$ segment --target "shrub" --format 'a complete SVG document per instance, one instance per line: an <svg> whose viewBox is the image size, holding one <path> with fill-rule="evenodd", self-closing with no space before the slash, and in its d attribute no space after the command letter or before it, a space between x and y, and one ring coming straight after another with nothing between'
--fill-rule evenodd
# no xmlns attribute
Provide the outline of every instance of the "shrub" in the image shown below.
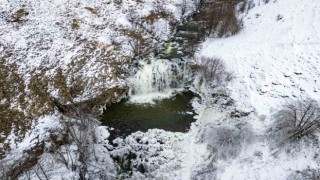
<svg viewBox="0 0 320 180"><path fill-rule="evenodd" d="M201 138L202 142L206 142L208 144L208 148L216 154L218 158L221 158L225 159L232 158L236 157L240 152L243 145L243 143L248 142L247 143L251 141L253 134L251 130L246 124L240 123L234 126L230 125L212 125L208 127L204 128L203 132L201 134Z"/></svg>
<svg viewBox="0 0 320 180"><path fill-rule="evenodd" d="M80 25L79 27L79 22L75 19L73 19L71 24L71 28L74 29L79 29Z"/></svg>
<svg viewBox="0 0 320 180"><path fill-rule="evenodd" d="M161 11L157 12L155 11L151 11L148 16L145 16L140 19L144 22L145 22L153 24L155 22L160 19L168 19L173 16L171 14L166 12L167 11Z"/></svg>
<svg viewBox="0 0 320 180"><path fill-rule="evenodd" d="M133 28L131 29L122 29L121 31L127 38L128 44L130 45L131 49L132 52L135 57L138 57L143 56L151 52L152 48L152 39L147 36L146 33L141 30L138 24L134 24Z"/></svg>
<svg viewBox="0 0 320 180"><path fill-rule="evenodd" d="M11 18L12 20L10 21L15 22L22 22L24 17L29 15L29 11L28 13L25 9L20 9L18 10L14 13L12 14Z"/></svg>
<svg viewBox="0 0 320 180"><path fill-rule="evenodd" d="M84 8L92 13L92 14L99 15L98 11L95 9L91 7L86 7Z"/></svg>
<svg viewBox="0 0 320 180"><path fill-rule="evenodd" d="M222 60L218 58L210 57L206 57L203 56L199 57L195 57L194 60L195 64L193 67L194 70L200 73L206 82L211 85L215 84L220 84L225 81L231 81L233 77L232 74L232 73L227 72L226 68Z"/></svg>
<svg viewBox="0 0 320 180"><path fill-rule="evenodd" d="M275 120L275 124L269 130L271 136L275 141L281 145L287 143L297 141L307 136L313 136L319 130L320 124L320 109L319 104L315 100L307 98L299 101L295 101L285 105L283 109L279 111L273 116Z"/></svg>

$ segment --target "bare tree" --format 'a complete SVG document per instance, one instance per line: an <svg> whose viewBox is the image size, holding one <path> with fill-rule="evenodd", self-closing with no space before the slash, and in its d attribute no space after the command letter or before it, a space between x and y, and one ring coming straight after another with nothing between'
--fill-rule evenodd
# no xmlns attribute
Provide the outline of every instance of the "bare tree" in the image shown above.
<svg viewBox="0 0 320 180"><path fill-rule="evenodd" d="M31 173L32 172L29 171L25 172L25 173L27 180L32 180L31 177Z"/></svg>
<svg viewBox="0 0 320 180"><path fill-rule="evenodd" d="M90 146L91 142L93 123L92 120L88 117L86 117L78 111L77 112L77 118L81 119L78 122L74 123L70 120L65 121L65 127L69 135L70 142L74 142L77 147L76 155L77 159L80 164L77 168L79 171L80 179L85 179L85 176L87 172L87 163L88 159L90 156L91 150ZM73 162L72 156L70 153L70 149L66 149L67 156L70 157L71 162ZM72 167L73 170L76 167Z"/></svg>
<svg viewBox="0 0 320 180"><path fill-rule="evenodd" d="M235 10L236 5L242 1L243 0L216 0L211 2L203 1L197 1L196 3L196 7L198 3L200 7L198 13L196 17L197 20L202 22L202 25L205 30L205 34L208 36L211 35L219 37L227 37L236 34L240 29L241 25L241 21L238 21L236 14L236 8Z"/></svg>
<svg viewBox="0 0 320 180"><path fill-rule="evenodd" d="M281 144L289 142L297 141L304 137L315 134L319 130L320 124L320 108L318 102L312 99L308 98L298 101L294 101L284 106L284 109L279 111L274 115L275 123L271 129L269 130L272 136L277 142Z"/></svg>
<svg viewBox="0 0 320 180"><path fill-rule="evenodd" d="M224 81L228 81L232 80L232 73L227 72L226 69L226 68L222 60L218 58L210 57L206 57L202 56L200 57L195 57L194 60L195 64L193 67L194 70L197 71L202 74L203 77L206 82L212 85L213 84L219 84L223 82Z"/></svg>
<svg viewBox="0 0 320 180"><path fill-rule="evenodd" d="M41 172L41 173L44 177L45 180L49 180L48 174L47 176L45 169L44 171L43 167L39 161L37 164L37 169L35 170L34 171L36 175L39 179L39 180L43 180L42 179L39 172Z"/></svg>
<svg viewBox="0 0 320 180"><path fill-rule="evenodd" d="M151 51L152 47L150 42L151 40L151 38L147 37L145 33L139 28L137 24L134 24L133 28L129 30L130 29L125 29L124 28L123 33L127 38L128 42L135 57L136 56L142 56L146 54Z"/></svg>
<svg viewBox="0 0 320 180"><path fill-rule="evenodd" d="M216 154L218 158L221 158L226 159L236 157L241 151L241 149L244 144L244 143L248 143L253 139L254 135L250 128L247 124L241 123L238 124L234 126L230 125L219 125L213 124L207 127L202 130L200 139L208 144L208 148Z"/></svg>
<svg viewBox="0 0 320 180"><path fill-rule="evenodd" d="M53 146L53 152L57 160L58 161L65 165L68 170L70 166L72 170L74 170L75 164L75 162L72 156L72 153L70 147L70 143L68 143L64 145L62 149L62 147L55 144ZM69 167L69 163L70 165Z"/></svg>

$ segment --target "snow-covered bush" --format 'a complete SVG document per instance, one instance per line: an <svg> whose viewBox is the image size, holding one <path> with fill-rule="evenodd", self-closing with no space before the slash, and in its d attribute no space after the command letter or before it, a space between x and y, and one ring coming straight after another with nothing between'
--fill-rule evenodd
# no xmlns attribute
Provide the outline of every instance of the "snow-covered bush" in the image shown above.
<svg viewBox="0 0 320 180"><path fill-rule="evenodd" d="M232 74L233 73L227 72L226 67L221 59L212 57L206 57L202 56L200 57L196 57L194 58L195 64L193 67L193 69L201 74L205 81L207 83L210 85L216 85L220 84L224 82L231 81L233 77Z"/></svg>
<svg viewBox="0 0 320 180"><path fill-rule="evenodd" d="M300 140L305 137L309 136L310 137L314 136L317 131L319 130L320 126L320 107L317 101L312 99L308 98L301 100L292 102L284 106L283 109L274 114L273 118L275 122L269 131L270 138L276 142L276 144L281 145L294 142Z"/></svg>
<svg viewBox="0 0 320 180"><path fill-rule="evenodd" d="M253 137L253 133L248 125L244 123L238 123L240 124L232 125L220 125L212 124L209 126L203 129L202 133L200 138L202 142L204 142L208 144L208 149L212 151L216 154L217 158L227 159L236 157L241 151L242 148L245 143L249 143L252 139Z"/></svg>

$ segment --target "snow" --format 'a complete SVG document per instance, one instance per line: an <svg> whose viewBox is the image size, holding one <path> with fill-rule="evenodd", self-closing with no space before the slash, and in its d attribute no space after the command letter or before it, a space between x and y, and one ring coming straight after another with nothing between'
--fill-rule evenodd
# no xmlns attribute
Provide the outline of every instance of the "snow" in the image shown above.
<svg viewBox="0 0 320 180"><path fill-rule="evenodd" d="M320 10L320 3L314 0L281 0L265 2L258 0L254 0L255 6L247 12L238 15L243 21L243 28L238 34L231 37L219 39L209 38L203 43L198 55L221 58L235 77L224 89L235 102L234 107L223 106L212 97L213 90L204 86L197 86L200 80L195 77L194 87L189 88L201 94L202 100L195 100L192 104L195 109L197 121L191 125L189 132L185 133L177 133L156 129L152 129L145 133L136 132L123 139L119 138L113 141L119 146L113 148L107 140L110 135L106 127L97 126L94 131L96 139L93 149L97 154L99 161L95 161L93 156L89 158L88 169L93 177L107 167L109 177L115 178L115 167L110 156L124 156L131 152L137 153L137 158L132 161L135 166L141 164L148 169L147 173L142 174L136 168L131 179L172 179L176 180L201 179L246 180L267 180L271 179L284 180L294 172L308 168L320 169L319 153L318 143L302 142L293 148L287 147L273 148L270 141L266 137L266 129L273 123L272 114L281 108L283 104L292 99L296 100L308 96L320 101ZM116 24L120 26L129 26L126 15L127 11L132 8L137 11L135 15L146 15L158 1L146 1L141 4L127 0L122 8L110 1L83 1L79 5L74 1L68 1L71 5L62 1L54 0L52 4L45 2L38 2L32 1L28 7L47 7L59 9L59 11L52 13L40 8L34 11L34 19L29 19L37 24L36 28L30 25L16 29L0 19L0 43L9 44L16 50L24 51L31 40L21 34L30 34L34 30L40 31L43 36L50 30L54 50L66 49L60 56L60 60L49 61L53 64L60 63L61 67L66 68L72 57L77 55L81 48L71 50L75 45L72 40L63 38L70 31L62 31L50 24L52 19L67 13L80 19L82 24L79 30L83 35L89 38L95 38L104 43L109 43L114 38L124 41L111 26ZM16 145L12 144L12 150L3 161L9 164L13 163L24 156L23 151L41 140L48 138L48 131L62 129L58 113L40 118L33 126L22 142ZM244 140L237 141L237 152L231 157L221 157L218 153L226 153L216 145L220 127L229 127L233 133L244 127L249 129L250 133L246 134ZM49 164L45 168L49 171L49 176L55 179L70 178L78 176L59 163L53 163L57 160L46 152L39 159L40 164ZM34 67L39 67L43 61L43 56L32 56L36 49L27 53L27 59L19 65L22 73ZM85 65L83 71L89 78L99 76L98 66L93 59ZM179 19L179 14L176 8L177 2L168 0L162 5ZM156 35L166 40L168 34L167 23L161 20L155 25L164 31ZM132 97L144 101L149 101L158 93L142 93ZM94 16L89 12L78 9L85 6L96 7L101 16ZM230 115L234 109L249 112L248 116L235 118ZM107 21L111 23L110 27L101 30L97 29L90 29L90 24L100 25ZM0 6L7 11L12 10L10 1L4 1ZM62 23L65 27L69 26L66 19L62 18ZM108 85L119 82L115 79L108 81ZM12 142L15 137L13 133L7 140ZM129 49L124 43L123 53ZM47 16L46 21L39 20L43 16ZM118 18L114 18L114 14L119 14ZM24 174L20 179L27 179ZM70 144L72 148L76 148L74 144ZM54 54L47 53L53 58ZM42 28L47 25L51 28ZM112 3L108 5L103 3Z"/></svg>
<svg viewBox="0 0 320 180"><path fill-rule="evenodd" d="M315 151L318 151L318 149L306 146L302 147L307 149L301 151L289 154L290 153L283 152L271 154L272 152L268 151L266 147L269 145L264 142L260 142L252 145L242 152L237 159L230 163L225 165L223 172L219 175L221 179L234 179L241 180L254 179L265 180L274 179L285 180L289 175L293 173L297 170L301 170L309 168L313 168L318 169L319 165L314 160Z"/></svg>
<svg viewBox="0 0 320 180"><path fill-rule="evenodd" d="M65 121L74 123L81 120L74 119L70 119L56 112L55 114L42 117L38 119L37 123L35 123L25 137L22 142L18 143L6 156L5 158L0 161L0 164L4 166L4 172L10 168L19 166L21 162L28 160L27 156L33 156L27 153L32 149L41 147L40 143L44 143L43 153L37 159L37 164L30 169L26 169L22 175L21 173L19 179L23 180L26 179L37 179L38 175L43 179L45 175L50 179L56 179L58 180L79 178L79 172L73 169L73 165L80 166L80 162L77 161L78 157L78 145L73 141L68 144L62 144L58 149L53 151L53 144L51 140L52 135L58 135L58 139L63 134L65 129L62 124ZM93 132L95 137L95 142L91 142L92 148L86 163L87 173L91 178L95 179L103 177L107 178L114 178L115 174L114 163L107 149L112 147L108 143L109 134L107 127L94 124ZM68 161L67 166L61 158L61 154ZM79 127L75 126L73 127L76 133ZM43 169L44 173L40 170Z"/></svg>
<svg viewBox="0 0 320 180"><path fill-rule="evenodd" d="M296 0L290 1L280 0L275 2L271 1L267 4L256 2L256 6L246 14L239 15L243 19L244 27L240 33L232 37L221 39L209 39L203 43L200 55L217 57L221 58L236 77L229 87L232 94L232 98L235 99L239 106L243 108L253 106L258 114L269 114L270 108L276 109L288 99L296 99L306 95L319 100L320 96L319 90L320 86L320 78L319 73L320 63L318 59L320 55L319 51L320 47L320 36L319 31L320 23L318 20L320 17L319 11L317 11L320 7L316 1L308 0L302 2ZM282 20L277 21L277 14L284 16ZM258 18L255 14L259 14Z"/></svg>
<svg viewBox="0 0 320 180"><path fill-rule="evenodd" d="M24 138L20 143L16 144L15 143L15 138L17 138L13 132L11 133L7 139L8 142L4 142L6 143L10 142L11 150L0 162L3 165L7 168L13 167L19 162L22 160L26 159L27 151L35 147L39 146L39 143L47 141L50 139L51 135L55 134L59 134L63 129L62 125L60 123L60 115L57 113L51 115L40 117L37 122L34 122L29 132L27 132L25 137Z"/></svg>
<svg viewBox="0 0 320 180"><path fill-rule="evenodd" d="M16 145L11 143L11 148L15 150L12 153L13 156L9 156L8 159L14 160L15 159L19 159L23 157L17 156L18 155L22 155L21 151L22 152L27 149L37 145L40 141L47 139L51 136L49 132L57 132L62 130L63 128L59 121L60 115L58 114L52 114L54 115L46 116L39 118L37 122L33 123L32 127L29 133L27 133L25 138L24 138L22 142ZM14 141L13 139L15 138L14 134L10 134L12 135L6 140L15 142Z"/></svg>
<svg viewBox="0 0 320 180"><path fill-rule="evenodd" d="M198 137L200 129L204 128L206 126L213 121L219 121L224 118L226 114L213 107L197 106L196 102L192 104L196 110L198 114L196 117L197 119L196 123L193 123L188 134L186 139L185 139L183 147L184 147L184 152L187 152L183 162L182 177L181 179L194 179L194 173L198 170L205 166L206 166L206 160L210 159L210 154L205 143L201 143Z"/></svg>
<svg viewBox="0 0 320 180"><path fill-rule="evenodd" d="M285 0L271 1L266 4L260 1L256 0L254 8L238 16L243 19L244 27L236 36L220 39L210 38L203 42L199 55L221 58L227 66L228 70L233 72L235 77L229 84L227 88L235 102L236 107L243 110L253 108L254 112L249 115L248 121L251 125L258 139L249 146L242 150L240 155L230 161L217 161L217 179L233 180L273 179L285 180L288 176L296 171L311 168L319 169L320 163L314 158L319 151L319 147L306 144L302 144L298 151L287 153L280 150L275 153L270 148L270 143L264 137L265 132L272 122L271 115L278 110L288 101L309 97L320 100L320 76L319 72L320 66L320 36L319 32L320 22L319 2L311 0L302 1L296 0ZM278 14L283 18L277 21Z"/></svg>
<svg viewBox="0 0 320 180"><path fill-rule="evenodd" d="M148 0L143 2L131 0L123 0L121 4L118 4L114 1L106 1L102 0L92 1L81 1L73 0L63 1L59 0L45 1L40 1L26 0L20 1L0 0L1 17L0 20L0 50L5 49L0 52L0 56L7 56L7 53L16 52L6 58L6 64L17 64L17 70L24 79L27 85L31 74L36 74L46 68L46 75L52 78L59 67L63 70L63 74L67 76L68 85L72 86L72 77L78 77L85 81L85 91L73 100L80 101L92 98L109 88L126 86L126 82L123 78L123 76L117 77L113 74L115 68L108 62L112 61L119 62L126 58L133 58L132 48L129 43L123 31L133 29L133 24L128 20L131 18L140 19L145 16L149 15L152 11L163 10L172 15L171 19L159 19L154 21L154 23L143 23L144 28L151 32L154 37L160 40L164 40L168 39L170 34L169 21L175 21L179 22L181 19L181 13L178 9L178 2L171 0L160 2ZM10 22L14 13L21 8L30 13L22 18L20 23ZM71 28L74 21L78 24L78 28ZM52 96L58 98L54 90L51 93ZM149 33L145 32L141 35L147 37ZM118 47L116 43L122 44ZM101 76L93 77L98 74Z"/></svg>

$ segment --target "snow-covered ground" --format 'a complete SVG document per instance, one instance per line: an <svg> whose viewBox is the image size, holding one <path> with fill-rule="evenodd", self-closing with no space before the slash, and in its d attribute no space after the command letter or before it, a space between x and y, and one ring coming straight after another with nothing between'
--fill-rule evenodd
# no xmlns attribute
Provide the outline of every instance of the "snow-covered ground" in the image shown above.
<svg viewBox="0 0 320 180"><path fill-rule="evenodd" d="M309 96L318 100L320 99L320 64L319 60L320 54L320 20L319 2L311 0L302 1L294 0L288 1L284 0L272 1L266 4L257 0L254 7L246 14L240 14L244 25L243 29L236 35L232 37L219 39L209 39L203 43L200 53L201 55L221 58L227 65L230 71L234 73L235 78L229 88L232 93L232 97L240 107L245 108L253 107L258 115L269 114L272 108L276 108L288 99L297 99L303 96Z"/></svg>
<svg viewBox="0 0 320 180"><path fill-rule="evenodd" d="M180 5L181 1L153 1L149 0L145 1L125 0L118 1L106 0L92 1L88 0L84 1L70 0L66 1L57 0L49 1L42 1L24 0L20 1L0 0L0 55L6 66L14 65L16 73L22 77L27 87L32 76L41 75L41 79L46 77L48 82L48 90L51 96L60 99L59 91L53 84L53 79L59 69L66 78L67 86L84 86L82 91L73 100L77 102L92 98L107 89L125 85L124 76L128 64L134 56L134 50L140 45L133 45L138 41L144 41L146 47L139 47L142 52L142 48L151 49L156 48L159 42L168 39L171 32L170 23L179 23L182 17ZM25 89L27 94L31 90ZM191 5L188 11L193 10Z"/></svg>
<svg viewBox="0 0 320 180"><path fill-rule="evenodd" d="M177 23L181 21L182 13L179 7L180 1L154 1L150 0L144 1L127 0L117 1L110 0L84 1L71 0L65 1L58 0L46 1L20 0L20 1L0 0L0 58L1 74L3 90L0 94L0 115L5 114L7 119L14 115L9 113L8 107L34 120L43 115L47 115L54 112L54 106L48 105L52 99L56 99L62 104L68 104L93 99L103 94L110 89L126 89L127 83L124 79L128 69L129 63L134 57L132 43L138 41L133 37L138 37L140 41L145 41L146 46L151 49L156 47L160 41L167 40L171 35L170 23ZM16 120L13 126L22 137L24 132L31 123L27 121L23 122ZM11 131L7 129L0 129L1 139L5 139ZM103 105L107 99L102 99L102 103L96 106ZM4 127L11 127L10 121ZM137 21L139 25L135 24L132 20ZM162 12L164 17L160 16Z"/></svg>
<svg viewBox="0 0 320 180"><path fill-rule="evenodd" d="M247 120L252 126L255 133L263 135L273 121L271 114L279 110L281 106L292 99L296 100L306 97L310 97L319 101L320 97L320 20L320 1L308 0L303 1L295 0L286 0L270 1L266 5L263 1L255 0L255 6L247 13L238 15L242 18L244 27L238 34L232 37L219 39L207 39L203 44L199 54L204 56L221 58L235 77L228 87L231 96L235 101L236 107L245 111L249 110L253 112ZM293 153L277 152L270 150L269 142L261 139L244 149L238 157L228 162L218 162L218 170L217 179L233 179L237 180L244 179L287 179L290 174L296 171L311 168L319 169L320 165L317 155L320 149L316 146L303 144L298 152Z"/></svg>
<svg viewBox="0 0 320 180"><path fill-rule="evenodd" d="M137 165L142 164L147 171L144 175L135 170L131 179L167 179L186 180L190 179L253 180L268 180L273 179L284 180L297 171L320 168L319 149L318 145L306 142L302 142L289 152L287 148L272 148L271 142L266 138L266 130L273 123L272 114L278 110L288 101L292 99L296 100L308 96L320 101L320 20L320 3L315 0L272 0L267 3L261 0L254 0L255 6L247 12L238 15L243 21L243 28L238 34L231 37L219 39L209 38L203 43L198 55L221 58L225 63L229 71L233 72L234 78L228 85L226 90L234 101L234 107L223 108L213 104L210 97L204 97L202 102L194 101L193 106L198 114L188 133L175 133L154 129L145 133L137 132L124 139L116 140L119 146L109 152L112 148L106 139L109 135L105 127L96 127L95 131L97 138L95 146L99 149L98 156L101 162L90 165L90 172L101 171L98 166L107 166L112 178L115 171L109 156L122 155L132 151L139 156L133 161ZM27 135L24 141L13 148L7 159L20 158L27 145L39 139L37 135L44 140L46 137L42 127L53 128L46 122L51 122L58 118L58 115L52 115L41 119L31 130L32 136ZM70 170L56 166L57 170L49 170L49 175L56 179L65 178L61 174L65 173L66 177L74 176ZM115 23L127 25L120 12L101 2L106 9L97 7L101 12L111 12L104 17L108 19L110 14L113 10L121 15ZM234 144L230 146L219 145L219 132L225 132ZM248 116L236 118L230 116L230 112L233 108L247 112L251 112ZM52 157L41 156L39 162L44 163L57 160ZM136 6L142 15L149 6ZM197 90L204 91L202 95L210 95L210 90L202 87ZM172 1L168 1L167 9L175 11ZM9 28L2 35L17 33L18 29L11 32ZM76 7L93 6L98 6L90 2ZM76 14L80 17L91 14L87 12ZM85 34L88 29L82 29L86 23L78 30ZM129 5L135 6L138 1L130 1ZM10 3L6 2L2 6L8 9ZM60 1L54 1L53 5L62 5ZM17 48L23 48L23 43L19 42ZM109 33L102 30L99 34L105 34ZM26 174L20 178L26 180ZM152 3L151 0L144 4ZM31 177L37 177L33 173ZM50 17L50 13L45 14ZM11 40L6 42L16 42ZM61 124L56 124L57 128ZM31 65L37 66L37 63Z"/></svg>

